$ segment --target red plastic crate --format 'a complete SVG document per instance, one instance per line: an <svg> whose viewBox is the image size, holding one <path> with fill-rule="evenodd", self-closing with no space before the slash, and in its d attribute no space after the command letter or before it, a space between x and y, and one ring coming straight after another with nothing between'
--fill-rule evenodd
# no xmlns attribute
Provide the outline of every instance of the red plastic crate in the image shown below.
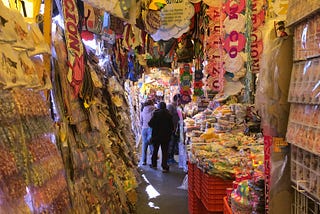
<svg viewBox="0 0 320 214"><path fill-rule="evenodd" d="M189 214L203 214L202 209L203 211L203 204L202 204L200 199L196 196L194 191L189 191L188 194L188 206Z"/></svg>
<svg viewBox="0 0 320 214"><path fill-rule="evenodd" d="M189 162L188 163L188 189L193 190L194 190L194 165L196 165Z"/></svg>
<svg viewBox="0 0 320 214"><path fill-rule="evenodd" d="M227 188L233 187L232 186L233 180L225 180L221 178L209 175L205 173L204 173L202 182L204 187L207 189L211 189L216 190L216 189L225 190Z"/></svg>
<svg viewBox="0 0 320 214"><path fill-rule="evenodd" d="M223 203L219 204L221 203L212 203L214 204L207 203L203 203L204 206L208 212L223 212Z"/></svg>
<svg viewBox="0 0 320 214"><path fill-rule="evenodd" d="M197 167L195 167L194 172L194 189L195 193L199 199L200 197L201 199L202 185L202 174L203 174L201 170Z"/></svg>
<svg viewBox="0 0 320 214"><path fill-rule="evenodd" d="M226 214L232 214L232 210L229 205L227 200L227 196L226 195L223 199L224 204L223 207L223 213Z"/></svg>
<svg viewBox="0 0 320 214"><path fill-rule="evenodd" d="M209 175L205 173L203 173L202 180L202 187L201 200L205 207L209 212L223 212L223 199L226 195L226 188L232 187L232 180L225 180L221 178Z"/></svg>

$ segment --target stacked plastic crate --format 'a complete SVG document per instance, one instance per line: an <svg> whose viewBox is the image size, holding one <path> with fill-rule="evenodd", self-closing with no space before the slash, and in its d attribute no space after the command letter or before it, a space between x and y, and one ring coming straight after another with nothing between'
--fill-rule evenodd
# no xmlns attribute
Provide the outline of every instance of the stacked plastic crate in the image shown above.
<svg viewBox="0 0 320 214"><path fill-rule="evenodd" d="M211 212L222 212L223 210L223 199L226 195L226 189L232 187L232 180L225 180L221 178L209 175L205 173L203 173L202 177L201 200L206 209L207 210Z"/></svg>

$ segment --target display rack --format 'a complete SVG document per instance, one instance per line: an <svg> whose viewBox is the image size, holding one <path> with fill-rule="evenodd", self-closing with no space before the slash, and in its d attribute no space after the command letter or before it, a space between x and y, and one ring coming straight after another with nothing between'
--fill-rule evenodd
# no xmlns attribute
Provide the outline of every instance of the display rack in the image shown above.
<svg viewBox="0 0 320 214"><path fill-rule="evenodd" d="M311 17L319 12L320 12L320 1L310 0L292 0L289 5L288 10L288 14L287 18L288 26L292 26L296 25L302 21L307 19L307 18Z"/></svg>
<svg viewBox="0 0 320 214"><path fill-rule="evenodd" d="M309 1L294 0L290 2L288 10L288 25L293 28L294 36L294 44L293 65L288 100L291 104L289 119L286 136L287 140L291 145L291 180L293 184L294 194L294 201L292 205L292 213L319 213L320 193L320 164L319 166L320 150L319 140L320 132L320 52L319 46L320 44L320 1Z"/></svg>
<svg viewBox="0 0 320 214"><path fill-rule="evenodd" d="M292 205L292 209L291 213L294 214L308 213L309 214L318 214L320 211L320 204L310 197L300 192L302 191L296 187L298 186L292 186L294 190L294 204Z"/></svg>

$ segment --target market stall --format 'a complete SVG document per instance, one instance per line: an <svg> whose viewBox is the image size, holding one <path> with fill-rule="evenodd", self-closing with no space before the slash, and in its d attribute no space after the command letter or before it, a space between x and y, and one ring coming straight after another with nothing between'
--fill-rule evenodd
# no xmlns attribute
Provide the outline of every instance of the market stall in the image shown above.
<svg viewBox="0 0 320 214"><path fill-rule="evenodd" d="M71 212L82 213L134 213L137 196L135 191L139 177L137 166L141 136L140 115L143 103L148 99L170 103L174 94L179 94L181 99L180 113L179 166L188 172L188 190L189 210L191 214L217 212L242 213L275 213L278 208L290 212L293 193L289 179L294 183L296 198L309 197L316 205L319 201L319 177L317 163L319 151L317 144L319 132L319 77L318 73L319 61L319 2L311 1L306 4L298 0L285 1L249 0L190 0L168 1L161 0L121 1L67 0L46 1L0 1L0 65L0 151L0 212L13 213ZM288 29L287 24L293 28L294 38ZM294 202L295 209L301 205ZM291 15L286 17L287 8ZM300 192L301 187L306 194ZM292 144L290 148L286 141Z"/></svg>

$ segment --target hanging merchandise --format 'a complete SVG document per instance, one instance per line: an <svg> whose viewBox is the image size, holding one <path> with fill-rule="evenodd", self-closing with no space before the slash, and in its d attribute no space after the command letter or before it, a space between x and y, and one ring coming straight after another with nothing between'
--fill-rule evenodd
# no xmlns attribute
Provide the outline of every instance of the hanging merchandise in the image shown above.
<svg viewBox="0 0 320 214"><path fill-rule="evenodd" d="M93 0L82 0L85 2L92 6L92 7L100 9L122 19L123 19L132 24L135 23L136 11L136 1L132 0L124 0L120 1L116 0L107 0L103 1Z"/></svg>
<svg viewBox="0 0 320 214"><path fill-rule="evenodd" d="M192 62L194 55L193 51L194 49L193 44L191 40L191 36L185 36L178 38L178 44L176 49L177 61L179 63L188 63Z"/></svg>
<svg viewBox="0 0 320 214"><path fill-rule="evenodd" d="M67 177L71 189L73 209L74 212L99 212L120 213L122 212L131 213L136 201L135 187L137 186L136 178L137 172L135 171L136 159L133 147L134 137L132 133L127 130L131 130L131 122L129 116L129 109L125 97L124 90L118 81L117 76L118 74L112 60L105 60L103 67L99 67L99 59L104 56L94 56L95 51L88 47L84 50L92 51L87 54L88 59L80 95L81 99L73 97L67 92L71 90L71 86L66 82L66 55L63 51L66 47L62 38L63 33L57 25L56 35L54 35L54 42L56 55L54 61L55 79L60 80L60 84L55 85L53 97L59 98L56 104L59 113L64 112L56 118L62 124L60 130L60 136L67 136L60 140L63 146L61 150L66 161L68 170Z"/></svg>
<svg viewBox="0 0 320 214"><path fill-rule="evenodd" d="M105 18L109 19L110 23L109 22L110 26L110 29L114 31L116 35L122 35L124 31L124 22L119 18L113 15L105 13L104 18L107 19ZM104 23L104 27L109 26Z"/></svg>
<svg viewBox="0 0 320 214"><path fill-rule="evenodd" d="M151 38L148 36L146 52L147 50L146 60L147 58L147 65L150 67L155 67L160 68L162 67L171 68L171 65L174 58L174 53L176 46L176 41L175 39L171 39L167 41L162 41L156 42Z"/></svg>
<svg viewBox="0 0 320 214"><path fill-rule="evenodd" d="M90 5L86 3L84 3L84 16L82 19L82 31L87 31L91 32L95 34L100 34L102 29L103 22L103 18L104 14L102 10L95 8L94 8Z"/></svg>
<svg viewBox="0 0 320 214"><path fill-rule="evenodd" d="M0 74L0 81L1 87L8 88L12 88L17 86L21 86L31 88L50 88L51 84L49 77L48 72L43 69L36 69L35 65L36 57L35 55L42 54L50 54L50 47L44 42L44 38L36 25L32 24L27 24L20 13L13 9L10 9L4 6L4 4L0 1L0 8L3 12L1 16L1 26L0 39L2 42L0 50L1 50L1 55L0 59L2 67Z"/></svg>

